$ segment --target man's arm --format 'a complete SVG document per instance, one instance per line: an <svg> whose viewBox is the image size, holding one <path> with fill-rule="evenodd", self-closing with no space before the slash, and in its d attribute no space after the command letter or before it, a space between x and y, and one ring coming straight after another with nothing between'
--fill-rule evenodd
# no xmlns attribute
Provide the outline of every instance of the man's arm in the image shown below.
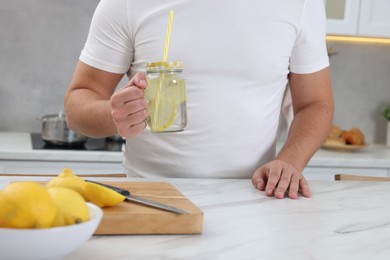
<svg viewBox="0 0 390 260"><path fill-rule="evenodd" d="M145 128L146 108L146 104L142 88L146 88L146 81L142 75L135 76L126 86L114 93L115 89L122 78L124 74L117 74L104 71L94 68L80 61L76 67L72 80L65 96L65 109L67 117L67 124L72 130L91 137L103 137L118 134L125 136L129 136L137 134Z"/></svg>
<svg viewBox="0 0 390 260"><path fill-rule="evenodd" d="M314 154L325 140L332 122L334 107L332 90L330 78L330 70L327 68L320 71L309 74L299 74L291 73L289 77L289 82L293 104L294 116L285 145L282 147L275 160L263 166L256 171L252 179L253 184L260 190L265 190L267 195L279 198L283 198L287 191L290 198L297 198L299 189L304 196L310 197L310 193L308 185L302 174L303 169Z"/></svg>
<svg viewBox="0 0 390 260"><path fill-rule="evenodd" d="M319 148L326 138L332 122L334 109L333 97L330 78L330 70L327 68L318 72L309 74L297 74L291 73L289 80L290 87L293 104L294 116L285 145L279 153L277 158L290 163L295 166L298 170L302 171L312 156Z"/></svg>

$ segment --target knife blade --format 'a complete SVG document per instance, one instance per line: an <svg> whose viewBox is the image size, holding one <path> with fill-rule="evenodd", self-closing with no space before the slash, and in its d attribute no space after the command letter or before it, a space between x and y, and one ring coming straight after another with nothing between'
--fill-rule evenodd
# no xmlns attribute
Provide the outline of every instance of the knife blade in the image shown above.
<svg viewBox="0 0 390 260"><path fill-rule="evenodd" d="M103 186L112 190L126 197L125 201L135 202L144 205L175 213L180 214L185 214L189 213L184 210L165 204L151 200L138 196L131 194L128 190L117 187L102 183L94 181L88 180L84 180L87 182L94 183Z"/></svg>

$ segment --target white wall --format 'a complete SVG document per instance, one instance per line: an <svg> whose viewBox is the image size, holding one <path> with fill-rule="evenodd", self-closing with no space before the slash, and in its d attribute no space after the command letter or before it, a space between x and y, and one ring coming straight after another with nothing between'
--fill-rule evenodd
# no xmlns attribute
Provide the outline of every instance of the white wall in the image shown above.
<svg viewBox="0 0 390 260"><path fill-rule="evenodd" d="M332 78L335 100L335 111L334 122L344 128L359 127L366 134L368 142L385 143L386 121L381 114L381 112L385 104L390 104L390 44L341 43L339 42L328 42L328 47L332 48L338 54L331 57L330 61L332 73Z"/></svg>

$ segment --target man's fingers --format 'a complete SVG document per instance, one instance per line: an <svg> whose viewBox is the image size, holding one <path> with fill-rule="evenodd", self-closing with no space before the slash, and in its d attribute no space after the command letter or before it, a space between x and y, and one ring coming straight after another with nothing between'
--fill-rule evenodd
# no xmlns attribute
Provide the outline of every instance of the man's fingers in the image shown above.
<svg viewBox="0 0 390 260"><path fill-rule="evenodd" d="M267 182L268 176L267 178L267 173L268 169L264 167L259 169L255 172L255 173L252 178L252 184L258 189L262 191L264 190Z"/></svg>
<svg viewBox="0 0 390 260"><path fill-rule="evenodd" d="M130 87L123 90L119 93L111 98L111 114L117 128L118 134L124 137L129 137L139 133L144 130L145 126L145 120L147 116L147 102L143 95L143 91L136 87Z"/></svg>
<svg viewBox="0 0 390 260"><path fill-rule="evenodd" d="M145 115L146 113L147 103L146 99L142 98L141 98L125 103L120 106L118 105L112 105L112 109L111 113L113 118L115 121L120 120L126 119L132 114L136 113L140 111L145 110Z"/></svg>
<svg viewBox="0 0 390 260"><path fill-rule="evenodd" d="M301 194L305 197L311 197L311 190L310 192L309 186L307 182L304 178L301 178L299 183L300 189Z"/></svg>
<svg viewBox="0 0 390 260"><path fill-rule="evenodd" d="M273 196L274 194L275 189L279 181L281 174L281 168L277 167L273 167L269 169L268 179L265 190L267 196Z"/></svg>
<svg viewBox="0 0 390 260"><path fill-rule="evenodd" d="M118 108L122 106L131 101L144 98L144 92L140 89L136 87L129 87L127 88L123 88L121 89L113 95L112 95L110 99L111 107L116 108Z"/></svg>
<svg viewBox="0 0 390 260"><path fill-rule="evenodd" d="M266 180L262 179L265 177L260 176L260 173L259 176L252 178L252 184L259 190L263 191L265 188Z"/></svg>
<svg viewBox="0 0 390 260"><path fill-rule="evenodd" d="M134 136L141 132L145 129L145 121L146 120L142 121L141 122L134 125L129 126L128 128L121 131L121 136L129 137Z"/></svg>
<svg viewBox="0 0 390 260"><path fill-rule="evenodd" d="M299 184L300 184L299 175L293 175L291 179L288 194L289 198L293 199L297 199L298 198Z"/></svg>
<svg viewBox="0 0 390 260"><path fill-rule="evenodd" d="M281 175L275 191L274 196L279 199L281 199L285 197L286 192L290 186L291 176L292 178L292 173L285 169L283 169L283 171Z"/></svg>
<svg viewBox="0 0 390 260"><path fill-rule="evenodd" d="M311 197L311 193L309 189L309 185L300 171L296 169L293 165L280 160L275 160L266 164L257 170L254 174L252 178L252 184L258 189L265 192L267 196L275 196L275 198L282 199L287 195L291 199L297 199L300 192L304 197Z"/></svg>
<svg viewBox="0 0 390 260"><path fill-rule="evenodd" d="M146 108L144 108L137 111L135 111L131 113L127 112L130 110L117 110L120 111L116 113L112 112L114 120L116 124L118 129L126 130L132 126L141 123L145 122L145 121L147 117L147 113ZM136 109L136 107L133 108ZM134 104L129 104L132 105Z"/></svg>
<svg viewBox="0 0 390 260"><path fill-rule="evenodd" d="M141 132L145 129L146 125L146 111L144 110L136 113L130 114L125 120L117 121L116 122L117 127L118 131L118 134L124 137L128 137L133 136Z"/></svg>
<svg viewBox="0 0 390 260"><path fill-rule="evenodd" d="M145 89L147 87L147 83L146 76L144 73L139 72L134 75L134 76L129 82L127 85L128 86L136 86L140 88Z"/></svg>
<svg viewBox="0 0 390 260"><path fill-rule="evenodd" d="M145 129L146 125L147 110L147 101L144 95L144 90L147 86L146 77L144 73L136 73L132 78L126 85L126 86L120 89L110 97L111 114L117 128L118 134L124 137L128 137L133 136L141 132Z"/></svg>

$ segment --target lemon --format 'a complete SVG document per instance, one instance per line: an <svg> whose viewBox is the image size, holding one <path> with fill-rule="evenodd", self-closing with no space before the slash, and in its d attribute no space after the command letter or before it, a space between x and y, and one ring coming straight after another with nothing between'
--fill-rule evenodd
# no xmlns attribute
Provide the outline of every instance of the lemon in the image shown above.
<svg viewBox="0 0 390 260"><path fill-rule="evenodd" d="M151 130L155 132L160 132L165 130L174 122L177 112L176 103L170 99L165 98L160 96L158 104L156 103L156 99L148 103L147 112L149 116L148 124ZM156 104L159 107L156 111Z"/></svg>
<svg viewBox="0 0 390 260"><path fill-rule="evenodd" d="M154 132L162 132L172 125L176 117L177 111L177 107L181 104L186 101L186 93L185 80L169 74L165 74L160 77L148 77L148 86L145 90L145 97L148 101L147 112L149 116L149 120L148 122L150 129Z"/></svg>
<svg viewBox="0 0 390 260"><path fill-rule="evenodd" d="M109 207L114 206L118 204L123 201L124 201L125 197L122 195L110 189L100 185L94 183L86 182L86 191L90 199L90 202L102 208L103 207Z"/></svg>
<svg viewBox="0 0 390 260"><path fill-rule="evenodd" d="M57 213L55 205L49 193L43 186L36 182L14 182L7 185L1 193L0 200L1 209L0 214L0 222L3 227L22 228L44 228L51 227L53 224Z"/></svg>
<svg viewBox="0 0 390 260"><path fill-rule="evenodd" d="M168 86L165 89L164 97L169 98L177 104L180 104L186 100L186 91L185 80L183 79L174 79L170 81Z"/></svg>
<svg viewBox="0 0 390 260"><path fill-rule="evenodd" d="M57 214L53 226L62 226L76 224L84 222L89 220L89 209L84 199L80 194L73 190L68 188L58 187L53 187L47 189L52 198L57 209Z"/></svg>
<svg viewBox="0 0 390 260"><path fill-rule="evenodd" d="M17 225L13 223L16 222L18 223L21 220L23 215L28 214L30 213L19 209L15 202L9 198L1 192L0 193L0 203L1 207L0 216L0 227L17 227L15 226L23 227L23 225Z"/></svg>
<svg viewBox="0 0 390 260"><path fill-rule="evenodd" d="M69 168L65 168L62 173L48 181L46 185L47 188L56 187L63 187L72 189L77 192L87 201L89 200L88 196L85 191L85 180L74 174L73 173Z"/></svg>
<svg viewBox="0 0 390 260"><path fill-rule="evenodd" d="M83 179L75 174L69 169L65 168L62 173L55 177L50 180L46 185L47 188L52 188L57 187L68 188L73 190L78 193L83 197L85 201L89 201L94 204L100 207L114 206L118 204L126 198L118 193L102 186L92 183L87 182Z"/></svg>
<svg viewBox="0 0 390 260"><path fill-rule="evenodd" d="M145 89L144 93L144 97L150 102L154 100L155 100L157 93L158 85L160 81L159 78L155 78L151 79L148 78L147 80L148 82L148 87Z"/></svg>
<svg viewBox="0 0 390 260"><path fill-rule="evenodd" d="M168 99L177 104L183 103L186 99L186 84L184 79L170 77L168 76L162 78L148 78L148 86L145 90L144 94L146 99L150 102L155 100L158 94L161 97ZM159 89L159 94L158 92Z"/></svg>

